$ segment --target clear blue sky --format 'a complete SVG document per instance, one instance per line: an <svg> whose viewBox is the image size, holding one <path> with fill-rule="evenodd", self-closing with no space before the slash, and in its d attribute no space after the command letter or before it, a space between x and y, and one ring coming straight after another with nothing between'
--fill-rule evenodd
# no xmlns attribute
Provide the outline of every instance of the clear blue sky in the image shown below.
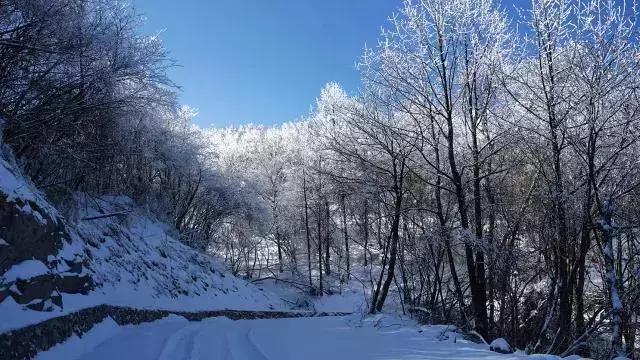
<svg viewBox="0 0 640 360"><path fill-rule="evenodd" d="M170 71L169 76L182 87L180 102L200 109L195 122L204 127L219 127L249 123L271 125L293 120L307 114L322 86L329 81L337 81L348 91L354 91L360 86L359 75L354 66L366 44L375 45L381 27L400 4L400 0L174 0L131 0L138 11L146 16L147 22L142 31L148 35L163 31L161 37L172 56L181 66Z"/></svg>

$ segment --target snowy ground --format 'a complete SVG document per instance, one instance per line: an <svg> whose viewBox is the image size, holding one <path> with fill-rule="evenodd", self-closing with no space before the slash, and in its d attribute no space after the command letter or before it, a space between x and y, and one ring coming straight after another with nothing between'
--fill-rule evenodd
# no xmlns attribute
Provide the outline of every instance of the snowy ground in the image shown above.
<svg viewBox="0 0 640 360"><path fill-rule="evenodd" d="M308 289L296 285L302 282L298 279L289 279L284 276L281 277L288 281L294 281L293 286L291 282L277 281L270 279L254 283L258 288L264 290L268 293L275 294L281 299L291 308L297 310L303 310L321 312L366 312L369 301L367 297L369 290L363 290L360 284L353 282L344 285L340 294L336 288L334 293L330 295L325 294L321 297L308 295Z"/></svg>
<svg viewBox="0 0 640 360"><path fill-rule="evenodd" d="M502 355L488 350L487 346L468 342L445 326L430 326L422 327L402 325L394 318L377 317L361 319L357 316L343 317L276 319L234 321L224 318L213 318L198 322L189 322L177 315L156 322L133 326L119 326L109 318L79 339L74 337L38 356L39 360L54 359L111 359L117 354L118 360L173 359L222 359L271 360L304 359L309 360L368 359L453 359L526 359L525 355ZM556 357L537 356L538 359L552 359Z"/></svg>

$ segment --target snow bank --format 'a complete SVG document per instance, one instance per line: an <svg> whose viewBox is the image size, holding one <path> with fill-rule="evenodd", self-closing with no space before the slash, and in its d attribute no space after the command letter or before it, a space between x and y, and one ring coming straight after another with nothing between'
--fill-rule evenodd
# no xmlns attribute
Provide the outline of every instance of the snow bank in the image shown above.
<svg viewBox="0 0 640 360"><path fill-rule="evenodd" d="M95 326L81 337L74 335L66 341L57 345L45 352L37 354L35 360L76 359L91 352L101 343L118 333L122 329L112 318L108 317L103 321Z"/></svg>

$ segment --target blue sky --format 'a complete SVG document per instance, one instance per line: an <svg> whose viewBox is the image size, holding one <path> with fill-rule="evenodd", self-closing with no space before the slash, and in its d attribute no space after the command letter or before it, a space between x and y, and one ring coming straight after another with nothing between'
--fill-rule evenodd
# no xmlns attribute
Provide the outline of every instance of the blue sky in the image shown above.
<svg viewBox="0 0 640 360"><path fill-rule="evenodd" d="M250 123L271 125L293 120L307 114L322 86L329 81L337 81L349 91L355 91L359 85L359 75L354 66L366 44L375 45L381 27L400 4L398 0L183 0L131 0L137 10L146 16L147 22L142 31L146 34L154 34L162 30L161 36L172 57L181 65L169 72L170 77L182 88L180 101L200 110L195 122L204 127L220 127Z"/></svg>

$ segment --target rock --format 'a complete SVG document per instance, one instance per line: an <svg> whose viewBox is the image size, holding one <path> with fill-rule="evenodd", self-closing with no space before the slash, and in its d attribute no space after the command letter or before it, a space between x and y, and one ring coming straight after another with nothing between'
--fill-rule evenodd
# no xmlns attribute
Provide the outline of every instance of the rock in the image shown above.
<svg viewBox="0 0 640 360"><path fill-rule="evenodd" d="M29 259L35 259L46 262L49 255L55 255L62 247L64 242L71 242L61 220L43 210L38 204L32 201L22 201L21 199L9 200L6 194L0 193L0 237L9 245L0 247L0 257L4 260L0 264L0 274L5 272L13 265Z"/></svg>
<svg viewBox="0 0 640 360"><path fill-rule="evenodd" d="M81 262L76 259L72 260L64 260L64 261L69 268L68 272L79 274L82 272L83 268L83 263Z"/></svg>
<svg viewBox="0 0 640 360"><path fill-rule="evenodd" d="M2 303L6 298L10 296L9 287L7 286L0 286L0 303Z"/></svg>
<svg viewBox="0 0 640 360"><path fill-rule="evenodd" d="M0 183L0 278L0 303L12 296L16 303L38 311L50 311L57 307L62 307L63 299L62 293L86 293L93 288L93 282L85 267L86 256L67 246L72 246L73 230L68 227L63 218L55 208L35 186L22 175L14 161L6 161L12 156L5 154L0 148L0 176L9 180Z"/></svg>
<svg viewBox="0 0 640 360"><path fill-rule="evenodd" d="M496 352L506 354L513 353L513 351L511 347L508 343L504 338L498 338L496 339L495 339L489 344L490 350Z"/></svg>
<svg viewBox="0 0 640 360"><path fill-rule="evenodd" d="M26 305L26 308L36 311L43 311L44 309L44 307L45 301L41 300L39 301L33 302Z"/></svg>
<svg viewBox="0 0 640 360"><path fill-rule="evenodd" d="M82 275L65 273L55 278L55 285L56 289L63 293L76 294L81 294L86 295L93 287L93 280L88 274Z"/></svg>
<svg viewBox="0 0 640 360"><path fill-rule="evenodd" d="M18 304L28 304L38 299L45 300L50 298L55 288L53 274L44 274L28 279L18 279L15 284L15 287L10 288L11 295ZM18 291L12 290L16 288Z"/></svg>

